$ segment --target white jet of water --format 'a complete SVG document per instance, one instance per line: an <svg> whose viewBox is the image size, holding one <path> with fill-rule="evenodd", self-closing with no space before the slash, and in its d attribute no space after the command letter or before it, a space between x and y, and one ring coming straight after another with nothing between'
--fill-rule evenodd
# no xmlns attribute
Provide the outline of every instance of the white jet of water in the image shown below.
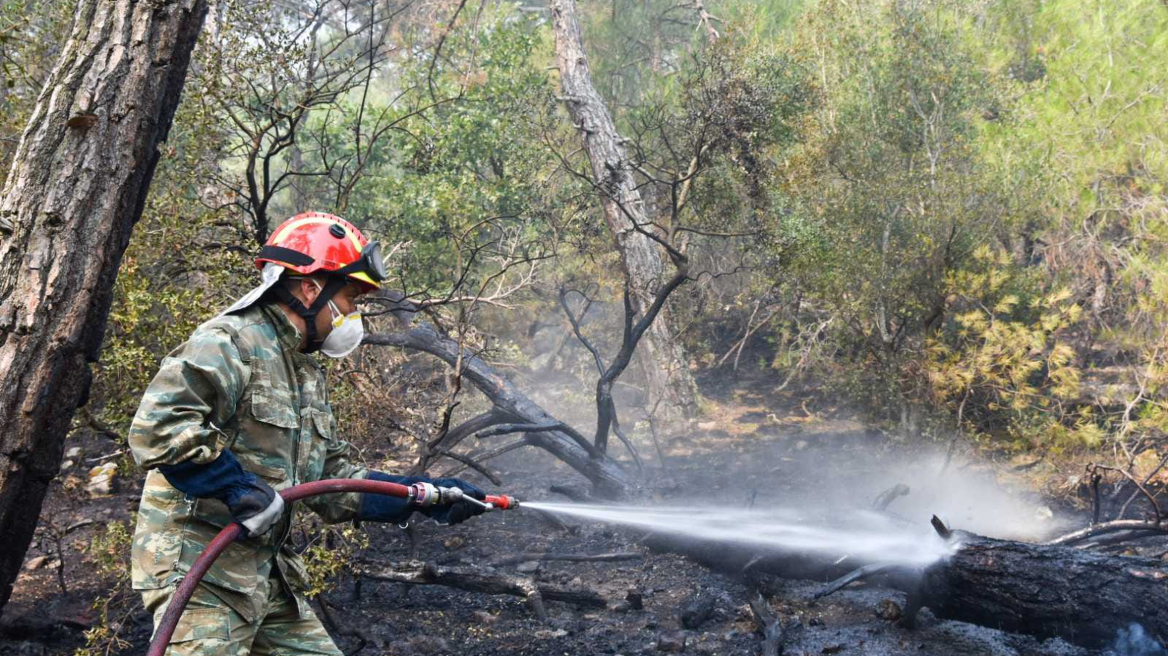
<svg viewBox="0 0 1168 656"><path fill-rule="evenodd" d="M926 566L954 552L956 546L941 539L929 525L917 526L899 522L885 515L869 511L856 511L843 514L833 513L831 521L791 510L777 509L763 511L709 507L647 507L558 503L524 502L523 507L708 541L746 545L784 552L816 553L835 558L909 566Z"/></svg>

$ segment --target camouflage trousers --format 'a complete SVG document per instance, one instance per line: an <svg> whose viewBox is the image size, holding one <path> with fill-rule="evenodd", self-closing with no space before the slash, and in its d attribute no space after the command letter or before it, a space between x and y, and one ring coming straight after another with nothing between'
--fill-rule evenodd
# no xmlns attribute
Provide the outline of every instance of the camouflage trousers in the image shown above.
<svg viewBox="0 0 1168 656"><path fill-rule="evenodd" d="M295 599L273 578L263 576L255 594L267 597L263 610L255 622L250 623L202 584L196 588L176 628L166 652L167 656L294 656L310 655L343 656L342 652L337 648L317 617L309 610L307 616L300 616ZM142 592L146 609L153 614L156 628L175 591L175 585L170 587Z"/></svg>

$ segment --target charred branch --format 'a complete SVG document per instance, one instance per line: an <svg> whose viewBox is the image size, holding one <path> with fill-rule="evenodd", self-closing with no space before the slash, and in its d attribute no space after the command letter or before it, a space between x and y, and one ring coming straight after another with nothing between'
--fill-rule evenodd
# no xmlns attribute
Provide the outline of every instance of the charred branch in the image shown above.
<svg viewBox="0 0 1168 656"><path fill-rule="evenodd" d="M450 451L442 451L439 455L458 461L467 467L473 469L481 474L497 486L502 486L503 482L484 465L471 456L465 455Z"/></svg>
<svg viewBox="0 0 1168 656"><path fill-rule="evenodd" d="M760 593L756 592L749 602L752 614L764 638L761 648L762 656L782 656L785 633L780 620L775 615L771 609L769 602Z"/></svg>
<svg viewBox="0 0 1168 656"><path fill-rule="evenodd" d="M585 608L605 608L607 604L604 598L594 591L585 589L573 589L546 583L537 583L527 578L499 573L489 568L444 566L416 561L408 561L399 563L363 567L362 574L373 580L420 585L441 585L481 594L518 596L527 600L533 611L542 621L548 620L544 600L562 602Z"/></svg>
<svg viewBox="0 0 1168 656"><path fill-rule="evenodd" d="M1168 534L1168 527L1139 520L1117 520L1098 524L1095 524L1048 541L1044 544L1052 546L1066 546L1073 545L1104 534L1127 531L1144 531Z"/></svg>
<svg viewBox="0 0 1168 656"><path fill-rule="evenodd" d="M401 347L425 352L438 357L452 366L460 366L464 377L487 396L496 407L526 424L550 424L562 423L518 390L515 385L503 377L476 354L461 347L458 342L442 334L431 323L415 321L410 329L402 332L366 335L365 343L369 344ZM625 470L616 462L607 456L594 457L594 453L580 445L574 437L561 429L527 433L524 438L524 443L536 446L549 452L582 474L592 482L597 494L607 498L623 498L633 486ZM485 458L481 456L474 458L480 462Z"/></svg>
<svg viewBox="0 0 1168 656"><path fill-rule="evenodd" d="M812 596L812 600L817 600L830 595L840 590L854 582L861 580L872 575L889 569L890 565L875 563L862 566L835 580L827 584Z"/></svg>
<svg viewBox="0 0 1168 656"><path fill-rule="evenodd" d="M492 459L523 447L533 445L532 442L526 439L520 439L488 451L473 453L465 457L464 466L453 469L443 474L443 476L450 477L456 476L466 469L471 466L468 461L474 462L480 466L486 467L480 463L484 461Z"/></svg>
<svg viewBox="0 0 1168 656"><path fill-rule="evenodd" d="M900 497L908 495L910 491L909 487L903 483L899 483L879 494L873 504L873 509L882 512L886 510L890 504Z"/></svg>

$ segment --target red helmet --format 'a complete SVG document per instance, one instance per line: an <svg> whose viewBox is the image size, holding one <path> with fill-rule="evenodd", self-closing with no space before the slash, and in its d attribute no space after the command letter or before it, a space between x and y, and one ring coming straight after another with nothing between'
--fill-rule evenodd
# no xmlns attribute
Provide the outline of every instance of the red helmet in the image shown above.
<svg viewBox="0 0 1168 656"><path fill-rule="evenodd" d="M271 262L304 275L321 272L345 276L362 284L366 291L378 288L386 276L378 242L369 242L358 228L340 217L322 212L305 212L288 219L274 230L254 261L261 270L266 262Z"/></svg>

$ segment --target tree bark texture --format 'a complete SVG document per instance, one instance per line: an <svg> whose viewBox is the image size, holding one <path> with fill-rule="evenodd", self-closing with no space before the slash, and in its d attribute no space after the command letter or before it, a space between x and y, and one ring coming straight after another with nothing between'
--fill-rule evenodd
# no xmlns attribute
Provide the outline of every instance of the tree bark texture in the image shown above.
<svg viewBox="0 0 1168 656"><path fill-rule="evenodd" d="M531 444L549 452L588 478L593 484L599 496L617 499L625 497L634 486L627 474L618 463L607 456L595 458L562 430L523 433ZM490 399L497 408L513 416L517 422L534 425L560 424L558 420L523 394L508 380L495 371L479 357L466 349L461 349L461 364L464 376ZM428 353L454 366L459 363L460 346L456 341L439 333L432 324L420 321L404 332L367 335L363 343L403 347Z"/></svg>
<svg viewBox="0 0 1168 656"><path fill-rule="evenodd" d="M0 610L8 599L34 529L48 484L58 473L64 442L75 409L86 402L91 376L90 365L98 359L118 268L133 227L142 212L148 188L179 100L191 55L207 11L206 0L80 0L73 31L43 89L19 144L0 202L0 534L5 537L0 553Z"/></svg>
<svg viewBox="0 0 1168 656"><path fill-rule="evenodd" d="M1119 630L1136 622L1162 644L1168 643L1168 563L1157 559L1116 556L1065 546L1038 545L985 538L958 532L961 546L953 556L927 569L915 593L920 604L929 607L936 616L1045 637L1057 636L1086 647L1099 648L1115 642ZM910 605L914 605L913 593L910 589Z"/></svg>
<svg viewBox="0 0 1168 656"><path fill-rule="evenodd" d="M551 3L557 60L562 88L570 117L583 136L584 148L590 160L594 183L603 194L603 213L607 224L614 237L639 313L643 316L662 281L665 264L658 246L649 238L635 229L633 221L647 229L648 224L643 203L622 145L624 140L618 132L604 101L594 87L583 44L581 29L574 0L555 0ZM688 368L688 358L682 345L671 335L671 315L664 307L649 329L643 361L650 390L651 403L660 400L667 419L697 415L697 387Z"/></svg>

